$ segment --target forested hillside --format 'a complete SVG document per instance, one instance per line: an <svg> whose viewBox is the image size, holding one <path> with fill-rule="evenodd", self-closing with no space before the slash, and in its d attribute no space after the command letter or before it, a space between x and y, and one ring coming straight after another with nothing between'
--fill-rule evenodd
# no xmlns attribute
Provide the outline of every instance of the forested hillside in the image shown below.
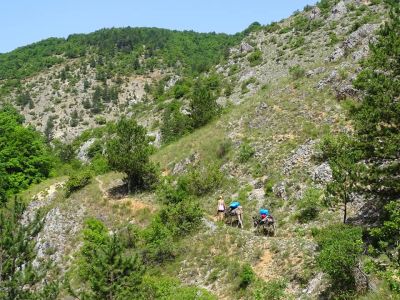
<svg viewBox="0 0 400 300"><path fill-rule="evenodd" d="M0 299L400 299L400 120L400 5L398 1L322 0L283 20L266 25L255 22L242 32L235 35L173 31L155 28L105 28L89 34L74 34L65 39L52 38L0 55ZM240 202L239 209L220 220L217 214L217 199L229 206L231 202ZM259 217L267 211L274 218L273 226Z"/></svg>

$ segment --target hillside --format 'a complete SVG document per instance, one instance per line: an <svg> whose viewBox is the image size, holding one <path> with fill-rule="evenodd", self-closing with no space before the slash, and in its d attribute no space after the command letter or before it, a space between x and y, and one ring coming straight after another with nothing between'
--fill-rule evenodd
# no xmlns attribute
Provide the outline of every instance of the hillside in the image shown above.
<svg viewBox="0 0 400 300"><path fill-rule="evenodd" d="M266 25L254 23L241 33L234 35L172 31L154 28L103 29L87 35L72 35L65 39L50 39L0 55L0 96L3 104L11 103L25 117L25 122L44 134L55 167L50 172L24 182L19 195L27 206L21 222L33 222L36 212L43 212L42 227L35 235L35 266L47 261L54 262L44 276L48 282L60 280L57 299L101 299L115 288L117 295L107 299L128 299L134 295L139 299L399 299L398 262L394 250L371 250L374 244L362 239L380 222L381 206L371 207L370 199L355 188L346 204L346 225L342 225L344 207L338 192L334 195L331 191L338 179L334 160L327 156L328 142L343 134L351 136L357 133L357 123L348 116L349 107L358 107L366 93L356 87L372 45L378 43L379 29L388 18L388 4L381 1L344 0L340 1L321 1L315 6L309 6L282 21ZM127 144L139 139L144 146L135 146L136 152L150 157L149 164L139 170L146 175L139 189L130 193L124 172L114 172L113 162L122 157L111 157L110 149L120 133L117 120L124 116L131 117L146 129L150 138L141 135L142 131L131 125L132 140L119 138ZM221 194L227 204L233 200L240 201L243 208L244 229L216 221L216 203ZM255 234L252 217L258 214L259 208L268 208L275 218L276 230L273 236ZM342 260L351 258L355 261L344 261L340 274L328 273ZM330 244L335 247L324 262L321 257ZM154 176L159 175L158 184L145 186ZM121 159L120 170L131 162ZM8 197L19 189L15 185L12 192L3 192ZM118 149L121 156L128 156L129 151ZM117 259L108 261L110 253L116 253ZM38 289L45 284L41 281L31 289ZM352 242L335 245L343 238ZM137 160L135 168L147 159ZM53 299L49 291L45 299Z"/></svg>

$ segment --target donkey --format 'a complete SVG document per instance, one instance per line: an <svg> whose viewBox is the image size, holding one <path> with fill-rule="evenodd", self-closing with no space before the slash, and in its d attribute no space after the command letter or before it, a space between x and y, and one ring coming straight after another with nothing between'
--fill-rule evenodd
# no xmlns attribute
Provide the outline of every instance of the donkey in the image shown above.
<svg viewBox="0 0 400 300"><path fill-rule="evenodd" d="M237 223L237 227L243 228L243 210L242 206L237 207L237 208L230 211L225 211L225 217L226 223L232 226L236 221Z"/></svg>

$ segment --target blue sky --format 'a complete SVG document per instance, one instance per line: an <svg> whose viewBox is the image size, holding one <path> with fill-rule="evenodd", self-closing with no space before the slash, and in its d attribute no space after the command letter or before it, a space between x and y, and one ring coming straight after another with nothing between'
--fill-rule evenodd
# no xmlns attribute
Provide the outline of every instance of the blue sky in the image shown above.
<svg viewBox="0 0 400 300"><path fill-rule="evenodd" d="M0 12L0 53L7 52L19 47L50 37L65 37L73 33L88 33L102 28L132 26L158 27L181 30L193 30L203 32L220 32L233 33L244 30L250 23L256 21L265 24L285 18L297 9L302 9L305 5L317 2L310 0L198 0L194 1L186 0L101 0L3 0Z"/></svg>

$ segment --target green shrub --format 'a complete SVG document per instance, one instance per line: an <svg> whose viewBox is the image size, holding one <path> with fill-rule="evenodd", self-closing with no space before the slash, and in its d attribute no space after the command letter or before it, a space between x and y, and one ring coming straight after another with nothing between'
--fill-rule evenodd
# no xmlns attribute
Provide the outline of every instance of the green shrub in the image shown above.
<svg viewBox="0 0 400 300"><path fill-rule="evenodd" d="M255 152L254 148L247 142L243 142L241 146L240 145L238 160L239 158L239 162L243 163L247 162L250 158L254 156Z"/></svg>
<svg viewBox="0 0 400 300"><path fill-rule="evenodd" d="M159 264L164 262L175 258L177 254L177 250L174 241L172 232L165 226L164 221L159 217L161 216L156 216L152 221L149 227L144 230L142 234L145 244L142 255L145 263L155 264Z"/></svg>
<svg viewBox="0 0 400 300"><path fill-rule="evenodd" d="M247 58L250 63L250 66L254 67L262 63L263 59L262 56L262 52L258 49L257 49L248 56L248 58Z"/></svg>
<svg viewBox="0 0 400 300"><path fill-rule="evenodd" d="M273 300L278 300L285 299L285 289L287 285L285 281L281 280L272 280L268 282L260 282L256 288L253 293L253 299L256 300L262 300L266 299Z"/></svg>
<svg viewBox="0 0 400 300"><path fill-rule="evenodd" d="M65 185L66 195L68 197L74 192L75 192L81 189L87 185L91 182L92 175L90 171L82 171L84 172L79 172L72 174L68 180Z"/></svg>
<svg viewBox="0 0 400 300"><path fill-rule="evenodd" d="M315 189L309 188L305 193L302 199L297 203L297 207L298 211L296 215L296 219L301 223L306 223L310 221L315 219L318 215L320 209L321 201L322 191Z"/></svg>
<svg viewBox="0 0 400 300"><path fill-rule="evenodd" d="M304 77L305 73L305 70L299 65L294 66L289 68L289 73L292 78L292 79L296 80L301 78Z"/></svg>
<svg viewBox="0 0 400 300"><path fill-rule="evenodd" d="M250 264L245 264L242 268L240 275L240 280L239 287L243 289L247 288L255 279L255 274Z"/></svg>
<svg viewBox="0 0 400 300"><path fill-rule="evenodd" d="M184 177L180 180L186 180L187 187L189 192L193 195L198 196L202 196L206 195L210 193L219 187L222 183L224 179L224 174L220 170L218 164L213 164L206 167L199 167L191 170L186 177Z"/></svg>
<svg viewBox="0 0 400 300"><path fill-rule="evenodd" d="M353 270L357 263L362 251L362 233L361 228L341 224L339 225L334 225L315 231L314 236L321 250L317 258L317 262L320 268L330 276L338 293L342 291L344 292L354 289L355 279L354 280Z"/></svg>
<svg viewBox="0 0 400 300"><path fill-rule="evenodd" d="M190 197L188 197L179 202L174 204L166 205L159 213L160 218L165 226L166 226L174 237L179 236L184 236L192 232L197 230L201 222L202 216L203 218L203 213L198 201Z"/></svg>

